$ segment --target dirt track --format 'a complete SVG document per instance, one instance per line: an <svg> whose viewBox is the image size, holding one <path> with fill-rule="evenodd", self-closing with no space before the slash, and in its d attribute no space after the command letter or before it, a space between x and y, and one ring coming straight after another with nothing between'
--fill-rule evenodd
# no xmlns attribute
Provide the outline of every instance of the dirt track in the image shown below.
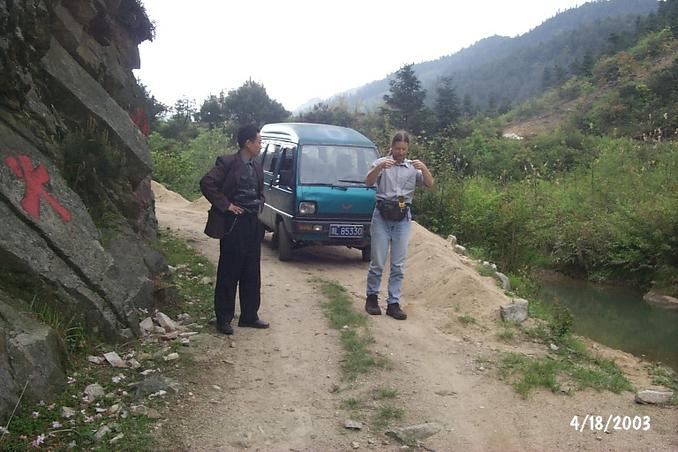
<svg viewBox="0 0 678 452"><path fill-rule="evenodd" d="M581 391L571 396L536 390L524 401L512 388L497 379L495 365L503 351L540 354L544 346L528 343L505 344L496 339L499 323L498 307L507 300L492 278L480 277L469 260L454 253L445 241L414 224L403 291L403 306L410 318L402 323L385 316L370 317L369 325L376 342L371 349L389 359L391 368L374 371L351 387L341 380L339 368L342 353L336 331L329 329L319 303L322 296L309 278L319 277L340 282L354 298L356 310L363 309L366 268L359 251L342 248L309 248L298 251L293 262L279 262L267 236L262 251L262 318L271 322L270 330L238 329L232 338L209 333L198 335L189 350L195 362L181 400L161 431L178 441L167 446L179 450L352 450L354 441L361 449L400 450L400 444L369 427L355 433L342 427L349 414L340 404L349 397L368 399L371 388L396 388L400 393L395 403L405 410L400 426L436 421L444 429L424 442L427 448L440 451L511 450L678 450L678 409L636 405L632 393ZM204 199L192 204L156 185L156 210L162 229L171 229L216 264L219 243L202 235L206 214ZM569 425L573 415L609 415L651 416L651 431L577 432ZM648 384L638 360L624 353L602 349L609 356L614 356L636 385ZM478 321L465 327L457 318L465 313Z"/></svg>

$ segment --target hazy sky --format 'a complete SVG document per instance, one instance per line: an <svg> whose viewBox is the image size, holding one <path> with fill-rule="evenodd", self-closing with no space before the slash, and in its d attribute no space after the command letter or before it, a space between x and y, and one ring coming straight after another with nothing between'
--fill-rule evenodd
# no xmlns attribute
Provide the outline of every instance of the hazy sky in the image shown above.
<svg viewBox="0 0 678 452"><path fill-rule="evenodd" d="M313 98L324 98L384 77L407 63L418 63L454 53L490 35L516 36L527 32L558 12L586 2L582 0L446 0L345 0L341 2L296 0L245 0L233 1L211 0L143 0L150 17L156 24L156 40L140 45L141 69L134 72L159 100L169 105L183 95L196 100L198 107L208 95L237 88L250 78L264 85L269 95L291 110Z"/></svg>

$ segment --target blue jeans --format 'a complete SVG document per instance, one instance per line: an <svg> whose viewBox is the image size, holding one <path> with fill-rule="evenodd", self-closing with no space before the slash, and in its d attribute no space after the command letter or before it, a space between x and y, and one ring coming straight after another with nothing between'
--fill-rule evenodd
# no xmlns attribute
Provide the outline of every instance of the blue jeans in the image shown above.
<svg viewBox="0 0 678 452"><path fill-rule="evenodd" d="M388 284L388 304L399 303L402 283L404 276L404 265L407 252L411 226L411 215L409 211L406 218L400 221L392 221L384 219L376 208L373 214L371 225L371 260L368 271L367 280L367 295L379 294L380 285L387 254L390 246L390 274Z"/></svg>

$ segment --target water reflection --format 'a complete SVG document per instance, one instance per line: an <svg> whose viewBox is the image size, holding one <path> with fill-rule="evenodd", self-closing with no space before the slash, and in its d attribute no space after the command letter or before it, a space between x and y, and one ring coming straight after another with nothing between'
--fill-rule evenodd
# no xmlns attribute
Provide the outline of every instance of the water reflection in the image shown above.
<svg viewBox="0 0 678 452"><path fill-rule="evenodd" d="M605 345L628 352L652 361L660 361L678 371L678 310L669 310L651 307L642 300L642 294L625 288L602 286L560 277L547 277L542 282L542 297L548 305L557 301L568 308L575 320L574 328L576 333L590 338Z"/></svg>

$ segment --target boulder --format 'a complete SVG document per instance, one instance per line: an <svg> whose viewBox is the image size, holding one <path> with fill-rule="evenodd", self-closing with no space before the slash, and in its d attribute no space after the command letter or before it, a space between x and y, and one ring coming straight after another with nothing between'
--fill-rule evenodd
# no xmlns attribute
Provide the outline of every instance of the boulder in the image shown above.
<svg viewBox="0 0 678 452"><path fill-rule="evenodd" d="M654 291L650 291L643 296L643 300L649 304L658 307L668 309L678 309L678 298L673 297L668 295L661 294Z"/></svg>
<svg viewBox="0 0 678 452"><path fill-rule="evenodd" d="M503 290L507 291L511 291L511 286L509 278L504 274L500 272L496 272L495 275L498 278L502 285Z"/></svg>
<svg viewBox="0 0 678 452"><path fill-rule="evenodd" d="M438 423L425 423L417 425L400 428L395 428L384 433L385 434L405 444L409 444L415 441L422 441L439 432L442 428Z"/></svg>
<svg viewBox="0 0 678 452"><path fill-rule="evenodd" d="M469 255L468 254L467 249L464 247L460 245L455 245L454 247L454 251L458 254L465 256Z"/></svg>
<svg viewBox="0 0 678 452"><path fill-rule="evenodd" d="M67 360L64 346L57 333L51 328L33 319L31 314L25 313L13 306L9 298L0 291L0 383L0 413L11 413L25 385L24 403L36 402L40 400L48 401L53 399L55 394L64 389L66 385L66 377L63 370Z"/></svg>
<svg viewBox="0 0 678 452"><path fill-rule="evenodd" d="M641 404L655 404L659 405L671 403L673 396L673 392L664 390L643 390L636 393L635 398L635 402Z"/></svg>
<svg viewBox="0 0 678 452"><path fill-rule="evenodd" d="M502 320L505 321L521 322L525 321L528 317L528 307L529 303L527 300L519 298L514 298L511 303L500 306L500 312Z"/></svg>

